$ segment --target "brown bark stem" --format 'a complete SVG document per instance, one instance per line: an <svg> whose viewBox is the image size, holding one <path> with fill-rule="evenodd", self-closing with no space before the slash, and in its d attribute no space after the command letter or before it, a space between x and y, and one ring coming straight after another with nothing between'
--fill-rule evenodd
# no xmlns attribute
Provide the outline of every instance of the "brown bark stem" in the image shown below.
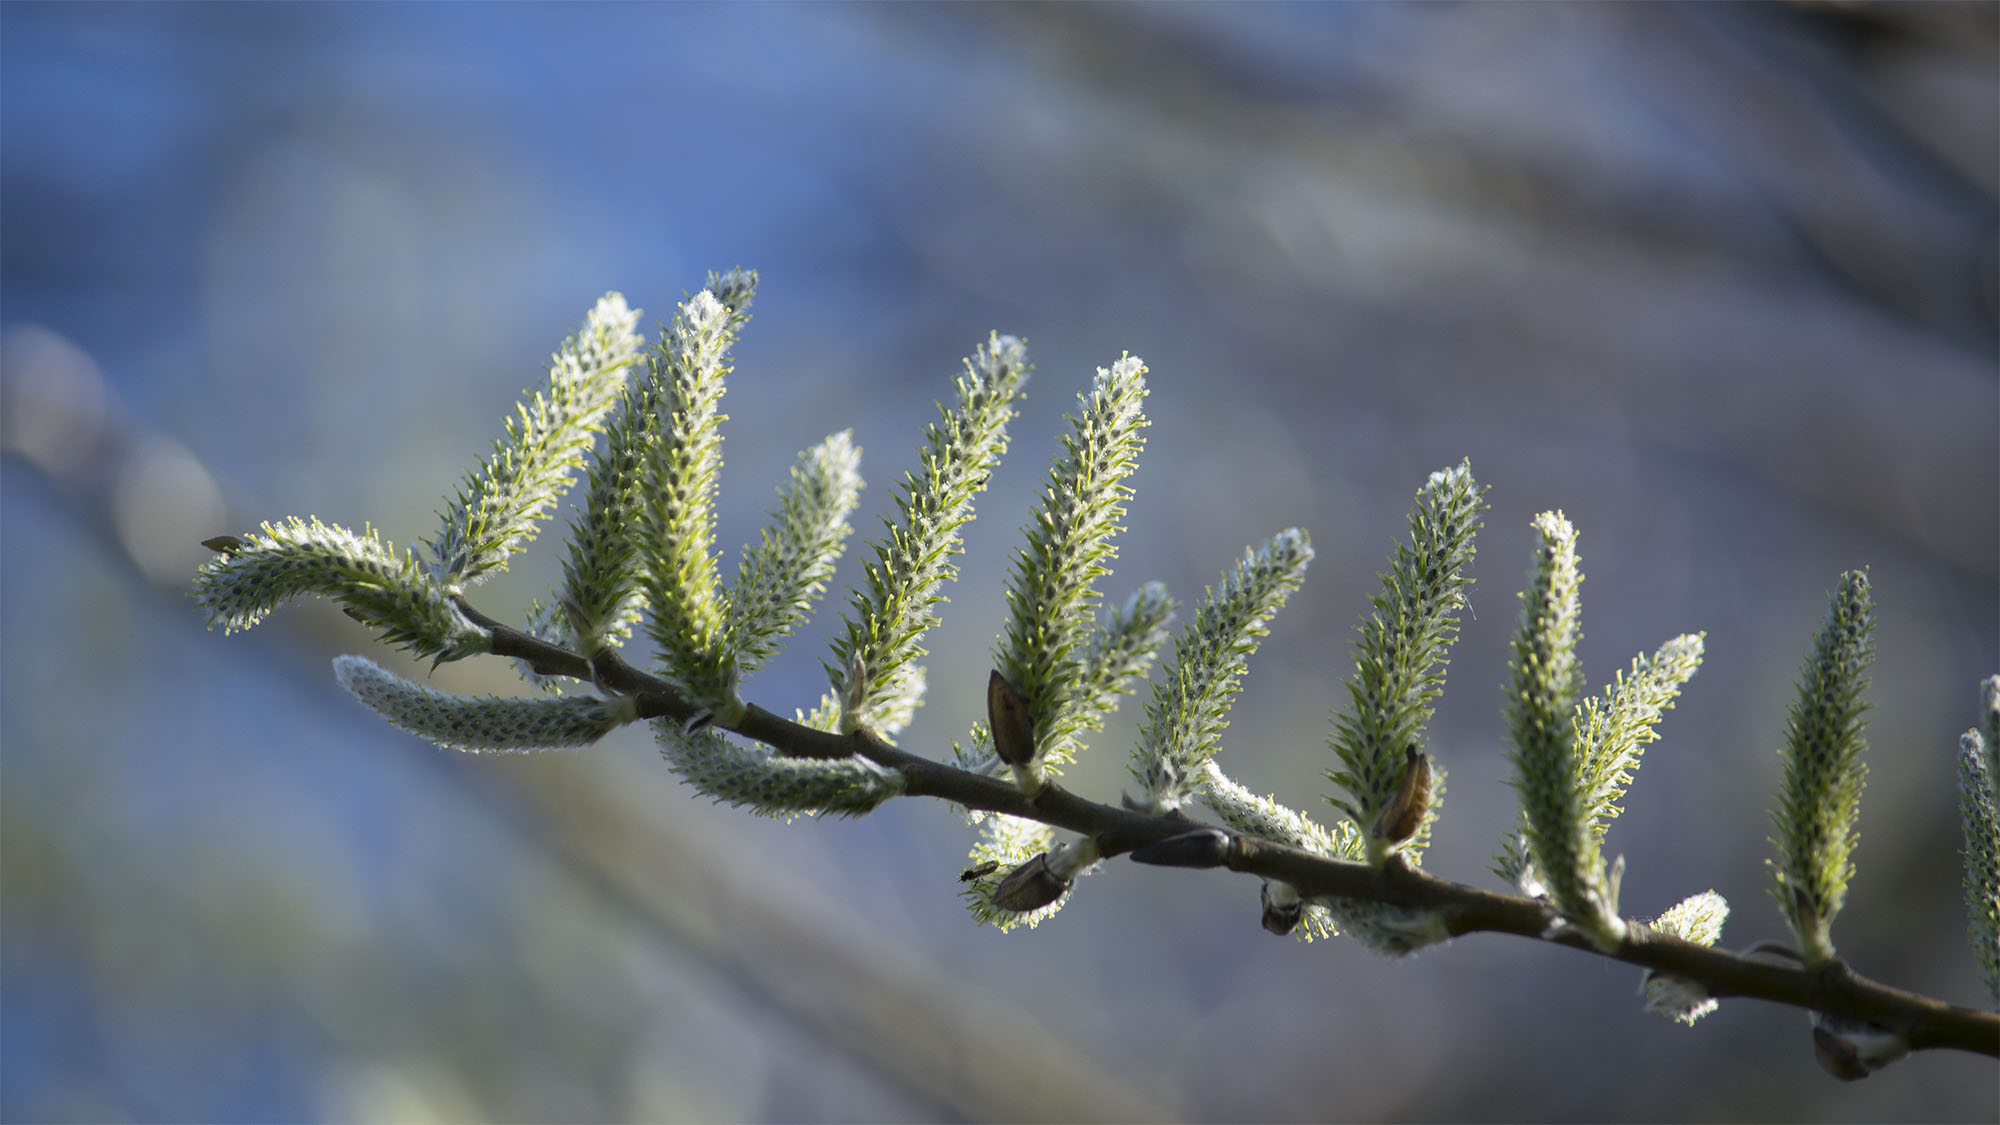
<svg viewBox="0 0 2000 1125"><path fill-rule="evenodd" d="M1303 896L1351 898L1440 913L1449 934L1504 933L1554 943L1699 982L1715 997L1750 997L1874 1024L1904 1037L1913 1049L1955 1049L2000 1058L2000 1014L1969 1009L1868 980L1839 960L1816 968L1776 963L1693 943L1635 925L1615 949L1599 950L1580 937L1551 929L1559 917L1547 903L1458 884L1394 861L1382 868L1338 860L1219 828L1230 840L1221 866L1287 883ZM1153 814L1090 801L1050 783L1032 798L1006 780L977 774L904 751L866 730L840 734L817 730L752 704L729 730L790 756L828 759L858 755L903 773L907 795L933 797L974 809L1021 817L1092 837L1104 859L1202 828L1181 814ZM634 668L608 648L588 659L487 618L461 601L466 616L493 634L492 653L525 659L539 670L596 683L605 690L638 697L641 715L686 722L704 714L669 682Z"/></svg>

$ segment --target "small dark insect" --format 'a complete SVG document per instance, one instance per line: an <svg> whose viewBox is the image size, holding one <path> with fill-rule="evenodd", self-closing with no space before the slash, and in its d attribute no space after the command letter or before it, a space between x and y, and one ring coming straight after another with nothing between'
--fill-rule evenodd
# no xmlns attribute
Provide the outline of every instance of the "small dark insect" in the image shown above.
<svg viewBox="0 0 2000 1125"><path fill-rule="evenodd" d="M977 865L965 868L959 876L961 882L971 882L990 874L998 869L999 865L998 860L988 860Z"/></svg>
<svg viewBox="0 0 2000 1125"><path fill-rule="evenodd" d="M202 540L202 546L225 555L235 554L248 546L247 542L239 537L231 535L225 535Z"/></svg>

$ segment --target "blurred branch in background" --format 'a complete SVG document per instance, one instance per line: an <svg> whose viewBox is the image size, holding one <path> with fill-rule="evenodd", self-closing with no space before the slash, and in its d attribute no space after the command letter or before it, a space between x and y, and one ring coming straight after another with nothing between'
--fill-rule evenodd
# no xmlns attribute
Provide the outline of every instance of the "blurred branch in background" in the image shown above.
<svg viewBox="0 0 2000 1125"><path fill-rule="evenodd" d="M1996 183L1994 75L2000 64L2000 11L1988 5L1802 3L1789 6L1577 5L1536 13L1533 22L1554 18L1584 42L1591 58L1635 77L1651 121L1627 119L1626 126L1675 130L1725 164L1746 170L1768 206L1797 231L1803 243L1761 235L1726 185L1648 169L1629 146L1593 146L1604 123L1579 106L1536 120L1519 114L1522 90L1473 89L1479 78L1386 53L1361 65L1288 71L1280 45L1207 33L1215 11L1144 15L1087 7L986 9L981 17L1080 88L1154 120L1164 159L1210 161L1206 176L1152 181L1159 204L1186 207L1228 176L1232 150L1280 152L1304 167L1383 191L1411 191L1455 210L1538 227L1562 243L1653 241L1658 247L1787 262L1806 250L1866 297L1971 346L1985 346L2000 319L2000 295L1993 290ZM1462 50L1449 35L1416 46L1421 57ZM1515 42L1525 65L1547 46L1523 38Z"/></svg>
<svg viewBox="0 0 2000 1125"><path fill-rule="evenodd" d="M1558 424L1583 433L1622 421L1639 447L1725 467L1885 531L1980 580L1996 576L1990 533L2000 491L1987 450L1992 386L1949 379L1909 360L1912 343L1990 367L2000 308L2000 202L1990 170L2000 164L2000 9L1977 5L1583 5L1525 5L1470 21L1441 18L1428 35L1364 14L1338 62L1304 65L1308 44L1216 31L1222 8L982 7L973 15L1074 88L1081 105L1069 144L1121 152L1100 183L1065 182L1019 160L992 170L1038 222L1120 198L1133 233L1093 232L1107 256L1194 278L1213 300L1204 311L1256 340L1307 403L1318 380L1344 374L1344 394L1416 417L1467 398L1497 412L1524 413L1523 380L1540 385ZM992 249L925 226L926 207L897 212L941 274L994 277ZM1882 334L1817 305L1828 287L1876 307L1904 332ZM1323 327L1331 314L1345 347L1329 356ZM1745 327L1757 321L1801 329L1767 336ZM1965 481L1963 489L1922 486L1940 477Z"/></svg>
<svg viewBox="0 0 2000 1125"><path fill-rule="evenodd" d="M1996 202L1990 142L2000 121L1985 86L1965 78L2000 68L2000 9L1977 5L1860 6L1807 6L1738 11L1719 18L1697 9L1651 6L1617 13L1605 20L1627 56L1642 65L1646 85L1679 125L1747 171L1835 275L1867 298L1973 347L1988 343L1996 327L1992 217ZM1908 81L1916 73L1934 74L1940 81L1924 89ZM1963 237L1984 223L1986 239Z"/></svg>

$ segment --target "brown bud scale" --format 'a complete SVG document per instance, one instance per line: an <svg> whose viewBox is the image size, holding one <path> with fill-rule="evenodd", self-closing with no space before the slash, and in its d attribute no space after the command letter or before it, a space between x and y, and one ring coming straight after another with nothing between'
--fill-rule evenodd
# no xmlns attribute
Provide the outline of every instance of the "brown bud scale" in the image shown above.
<svg viewBox="0 0 2000 1125"><path fill-rule="evenodd" d="M1032 718L1029 714L1027 701L1017 687L996 669L990 673L987 695L989 725L996 754L1008 766L1021 767L1031 763L1035 755Z"/></svg>

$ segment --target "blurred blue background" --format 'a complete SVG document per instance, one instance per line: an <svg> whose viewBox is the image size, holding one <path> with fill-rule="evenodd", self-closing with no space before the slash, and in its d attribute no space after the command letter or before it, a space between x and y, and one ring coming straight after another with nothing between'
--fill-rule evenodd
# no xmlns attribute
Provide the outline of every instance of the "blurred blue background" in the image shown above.
<svg viewBox="0 0 2000 1125"><path fill-rule="evenodd" d="M1952 757L1982 676L2000 670L2000 392L1996 392L1996 9L1991 6L9 5L0 8L0 287L6 456L0 463L0 1116L10 1120L1994 1120L1993 1063L1934 1051L1848 1087L1818 1070L1800 1012L1734 1001L1690 1031L1641 1012L1632 969L1506 938L1472 938L1393 964L1346 945L1272 940L1248 880L1110 866L1035 933L977 930L954 899L969 832L944 806L900 801L861 822L781 824L718 808L680 788L636 729L581 754L452 756L385 727L333 685L328 658L378 646L325 604L298 604L242 638L206 632L185 595L202 538L301 513L414 541L557 344L607 288L661 319L711 269L752 265L765 279L731 385L720 542L749 540L795 449L851 425L871 483L856 527L869 536L961 356L993 329L1026 335L1039 368L931 647L931 696L903 745L941 755L977 716L1009 555L1076 389L1126 349L1152 365L1151 430L1112 592L1159 577L1190 605L1247 544L1295 523L1313 532L1318 561L1254 663L1222 760L1241 782L1315 809L1352 629L1426 472L1467 457L1492 491L1472 606L1432 736L1451 788L1428 868L1478 885L1512 816L1498 694L1535 512L1560 506L1581 527L1591 682L1681 630L1707 630L1709 663L1669 718L1607 846L1627 857L1624 909L1645 916L1712 886L1736 907L1726 944L1783 937L1761 864L1790 682L1840 571L1870 565L1880 612L1869 793L1840 950L1867 975L1970 1005L1981 995L1964 937ZM747 693L779 711L817 699L828 612ZM515 614L557 577L556 531L479 594L488 613ZM1070 777L1101 800L1123 787L1129 712ZM499 661L438 673L454 690L518 691Z"/></svg>

